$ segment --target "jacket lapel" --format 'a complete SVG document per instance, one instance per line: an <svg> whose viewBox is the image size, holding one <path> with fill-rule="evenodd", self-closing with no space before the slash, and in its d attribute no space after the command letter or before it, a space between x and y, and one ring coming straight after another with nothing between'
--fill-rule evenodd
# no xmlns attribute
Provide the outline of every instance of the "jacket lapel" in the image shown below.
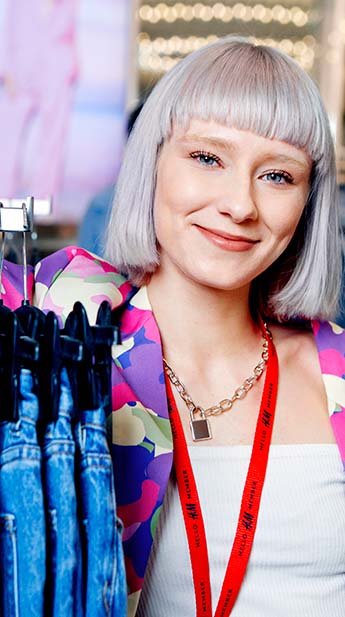
<svg viewBox="0 0 345 617"><path fill-rule="evenodd" d="M121 321L122 343L113 349L114 364L113 379L113 417L112 428L116 491L118 506L118 514L124 524L124 545L128 585L131 593L129 615L135 614L137 604L152 544L155 529L172 466L172 437L168 413L162 358L162 351L159 333L148 299L146 288L141 288L131 299Z"/></svg>

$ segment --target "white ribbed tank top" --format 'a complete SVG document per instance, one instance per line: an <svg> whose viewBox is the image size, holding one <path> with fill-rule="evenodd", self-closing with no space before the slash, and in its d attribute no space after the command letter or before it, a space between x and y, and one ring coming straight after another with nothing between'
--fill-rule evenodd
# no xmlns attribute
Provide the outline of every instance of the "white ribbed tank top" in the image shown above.
<svg viewBox="0 0 345 617"><path fill-rule="evenodd" d="M246 575L231 617L345 617L345 477L338 449L334 444L302 444L298 445L271 445L267 471L254 543ZM208 545L214 612L217 603L236 527L242 493L252 446L213 447L189 447L203 513ZM188 546L176 482L171 477L157 528L137 615L141 617L195 617L195 602Z"/></svg>

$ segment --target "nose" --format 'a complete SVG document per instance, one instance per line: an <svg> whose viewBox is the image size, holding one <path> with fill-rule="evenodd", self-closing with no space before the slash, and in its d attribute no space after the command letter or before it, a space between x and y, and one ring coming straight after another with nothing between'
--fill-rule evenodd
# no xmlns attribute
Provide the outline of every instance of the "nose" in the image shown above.
<svg viewBox="0 0 345 617"><path fill-rule="evenodd" d="M249 220L257 220L258 216L258 212L253 188L250 177L231 176L224 180L223 194L220 197L218 205L218 210L223 214L230 216L234 222L239 223Z"/></svg>

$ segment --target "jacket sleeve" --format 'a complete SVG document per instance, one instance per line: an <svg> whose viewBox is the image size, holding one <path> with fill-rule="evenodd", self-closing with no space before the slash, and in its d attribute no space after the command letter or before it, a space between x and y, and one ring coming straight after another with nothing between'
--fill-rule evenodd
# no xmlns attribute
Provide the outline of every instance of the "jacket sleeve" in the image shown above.
<svg viewBox="0 0 345 617"><path fill-rule="evenodd" d="M107 300L113 308L122 304L131 293L132 287L124 277L108 262L83 249L71 246L58 251L50 255L38 263L34 270L30 267L28 271L29 301L46 312L52 309L58 316L62 325L74 304L78 300L84 304L91 324L95 322L99 305L103 300ZM4 304L13 309L20 305L23 295L23 267L15 264L5 263L2 281L2 285Z"/></svg>
<svg viewBox="0 0 345 617"><path fill-rule="evenodd" d="M13 310L20 306L24 296L24 285L23 266L5 260L1 280L1 297L5 306ZM32 266L28 266L27 271L27 283L28 299L31 304L33 296L34 272Z"/></svg>

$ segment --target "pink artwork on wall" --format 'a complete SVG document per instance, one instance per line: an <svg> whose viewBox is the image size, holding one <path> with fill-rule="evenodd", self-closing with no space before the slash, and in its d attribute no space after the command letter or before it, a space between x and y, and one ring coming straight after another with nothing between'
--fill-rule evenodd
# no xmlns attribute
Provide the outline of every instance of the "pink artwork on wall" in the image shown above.
<svg viewBox="0 0 345 617"><path fill-rule="evenodd" d="M78 222L90 198L102 188L116 179L124 140L125 110L128 68L128 44L130 25L130 2L125 0L22 0L6 0L0 10L0 133L1 137L0 160L0 197L22 197L30 194L36 197L53 199L53 215L49 222Z"/></svg>

